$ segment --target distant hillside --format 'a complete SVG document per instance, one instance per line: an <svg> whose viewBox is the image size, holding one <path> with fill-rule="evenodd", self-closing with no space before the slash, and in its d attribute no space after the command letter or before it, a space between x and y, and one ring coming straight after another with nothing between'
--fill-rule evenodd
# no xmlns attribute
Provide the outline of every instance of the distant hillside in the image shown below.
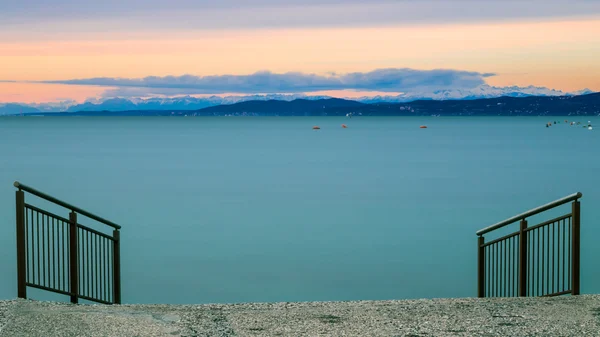
<svg viewBox="0 0 600 337"><path fill-rule="evenodd" d="M378 103L366 106L358 112L364 115L412 115L417 116L422 115L467 116L569 116L573 115L588 116L600 115L600 93L575 96L541 97L537 96L527 97L506 97L471 100L448 100L444 101L424 100L396 104L384 103Z"/></svg>
<svg viewBox="0 0 600 337"><path fill-rule="evenodd" d="M26 113L39 112L39 109L36 108L23 105L10 103L0 105L0 115L12 115Z"/></svg>
<svg viewBox="0 0 600 337"><path fill-rule="evenodd" d="M363 108L366 104L350 100L332 98L328 99L314 100L298 99L291 101L270 100L268 101L249 101L226 105L222 105L205 108L198 111L203 115L219 115L236 114L274 116L323 116L328 115L332 112L343 111Z"/></svg>
<svg viewBox="0 0 600 337"><path fill-rule="evenodd" d="M367 116L427 116L431 115L454 116L593 116L600 115L600 92L577 96L564 96L544 97L540 96L524 97L506 97L470 100L422 100L405 103L378 103L368 104L349 100L332 98L315 100L297 99L292 101L272 100L266 100L246 101L233 104L213 106L197 110L143 110L109 111L84 111L57 113L35 113L36 115L59 116L211 116L342 116L349 114Z"/></svg>
<svg viewBox="0 0 600 337"><path fill-rule="evenodd" d="M543 97L507 97L471 100L422 100L405 103L382 103L366 104L352 101L337 99L319 100L315 101L295 100L290 102L276 101L251 101L228 105L223 105L206 108L198 111L198 115L266 115L289 116L344 116L349 113L366 116L420 116L424 115L465 116L541 116L578 115L587 116L600 114L600 93L575 96Z"/></svg>

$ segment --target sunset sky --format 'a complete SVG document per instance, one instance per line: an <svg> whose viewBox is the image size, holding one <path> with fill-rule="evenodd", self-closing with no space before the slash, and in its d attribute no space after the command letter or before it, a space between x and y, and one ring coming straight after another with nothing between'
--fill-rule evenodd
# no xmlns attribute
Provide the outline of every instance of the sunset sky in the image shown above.
<svg viewBox="0 0 600 337"><path fill-rule="evenodd" d="M17 1L0 1L0 102L52 102L104 97L144 97L150 95L284 93L324 93L345 97L377 93L394 93L424 90L473 88L485 84L496 86L541 86L568 92L587 88L600 92L600 0L539 0L525 1L503 0L373 0L367 1L345 0L218 0L114 0L92 1L62 0L21 0Z"/></svg>

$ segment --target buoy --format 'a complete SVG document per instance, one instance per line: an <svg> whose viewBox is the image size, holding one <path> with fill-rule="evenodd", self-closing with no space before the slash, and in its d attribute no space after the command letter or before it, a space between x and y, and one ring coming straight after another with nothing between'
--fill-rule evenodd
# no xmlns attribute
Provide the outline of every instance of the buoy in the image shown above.
<svg viewBox="0 0 600 337"><path fill-rule="evenodd" d="M313 126L312 129L314 130L318 130L321 128L318 126Z"/></svg>
<svg viewBox="0 0 600 337"><path fill-rule="evenodd" d="M341 127L343 128L347 128L347 125L346 124L342 124Z"/></svg>
<svg viewBox="0 0 600 337"><path fill-rule="evenodd" d="M424 125L422 125L421 124L420 128L424 129L428 127Z"/></svg>

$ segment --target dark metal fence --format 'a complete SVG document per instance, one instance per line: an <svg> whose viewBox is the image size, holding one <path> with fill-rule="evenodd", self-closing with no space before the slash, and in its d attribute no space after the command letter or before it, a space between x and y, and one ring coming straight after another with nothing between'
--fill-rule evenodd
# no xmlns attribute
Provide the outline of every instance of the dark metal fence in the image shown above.
<svg viewBox="0 0 600 337"><path fill-rule="evenodd" d="M477 244L477 297L537 296L579 295L580 255L580 204L578 199L582 197L582 193L576 193L518 215L477 232L478 237ZM527 218L565 204L571 202L571 212L528 228ZM483 235L518 222L519 230L486 243Z"/></svg>
<svg viewBox="0 0 600 337"><path fill-rule="evenodd" d="M120 275L120 226L20 183L15 181L16 193L17 264L18 298L27 298L27 286L70 296L72 303L78 303L79 298L106 304L121 304ZM60 216L25 202L25 191L54 204L70 210L68 218ZM112 228L111 236L78 223L77 214L79 214Z"/></svg>
<svg viewBox="0 0 600 337"><path fill-rule="evenodd" d="M582 193L576 193L531 210L476 232L478 239L478 297L541 296L554 296L567 294L578 295L580 291L580 203L578 199L582 197ZM570 202L572 202L571 212L533 226L528 227L528 218ZM483 235L518 222L519 230L486 243Z"/></svg>

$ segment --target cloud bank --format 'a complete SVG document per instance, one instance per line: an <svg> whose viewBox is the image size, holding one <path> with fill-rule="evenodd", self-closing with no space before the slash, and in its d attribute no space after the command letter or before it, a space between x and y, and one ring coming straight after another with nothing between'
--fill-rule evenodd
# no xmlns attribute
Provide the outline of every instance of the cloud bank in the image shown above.
<svg viewBox="0 0 600 337"><path fill-rule="evenodd" d="M117 78L102 78L74 79L55 81L45 81L40 83L76 85L91 85L124 88L137 88L136 93L171 95L175 92L190 94L213 94L236 93L248 94L261 93L298 93L335 90L348 90L394 92L407 92L419 90L467 89L472 88L485 84L485 78L496 74L445 69L419 70L404 68L377 69L370 72L358 72L343 74L320 75L291 72L279 74L267 71L263 71L248 75L232 75L198 76L191 75L158 77L152 76L139 79Z"/></svg>

